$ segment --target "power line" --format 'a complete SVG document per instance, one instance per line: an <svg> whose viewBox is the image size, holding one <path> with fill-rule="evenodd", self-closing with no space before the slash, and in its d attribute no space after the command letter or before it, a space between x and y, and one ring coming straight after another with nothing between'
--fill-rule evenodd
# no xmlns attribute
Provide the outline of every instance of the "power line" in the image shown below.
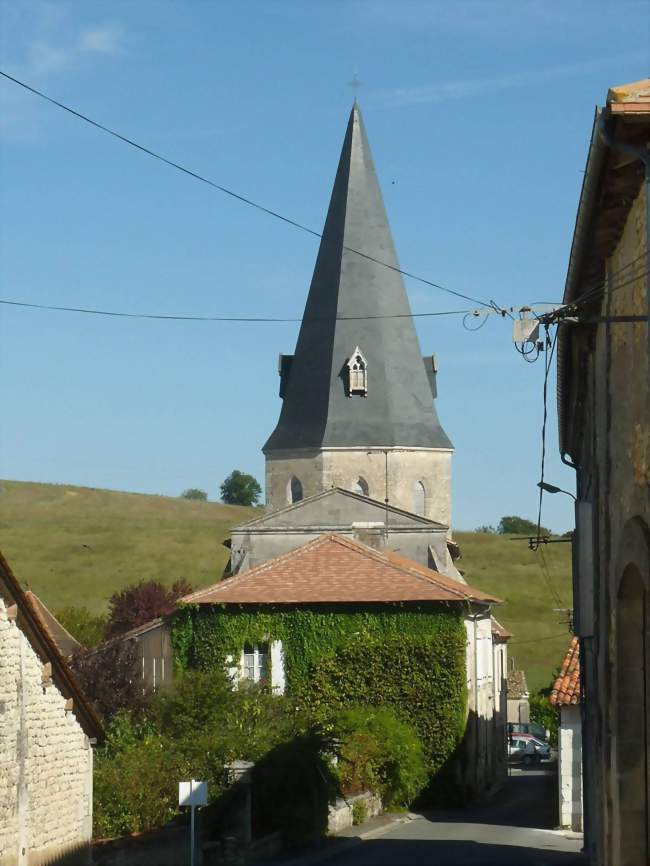
<svg viewBox="0 0 650 866"><path fill-rule="evenodd" d="M567 632L566 631L545 637L544 637L519 641L509 641L508 644L509 648L511 646L524 644L535 643L543 641L554 640L560 637L566 637Z"/></svg>
<svg viewBox="0 0 650 866"><path fill-rule="evenodd" d="M230 197L267 215L283 222L312 236L329 242L322 233L259 203L182 165L106 126L7 73L0 69L0 75L6 79L90 125L153 158L213 188ZM390 270L421 283L485 307L492 307L493 303L482 301L380 260L364 252L344 245L343 249Z"/></svg>
<svg viewBox="0 0 650 866"><path fill-rule="evenodd" d="M6 299L0 299L0 304L22 308L74 313L121 318L178 321L227 322L236 323L298 323L304 321L326 321L325 317L285 318L264 317L175 315L136 313L95 309L40 304L24 302ZM347 321L404 318L413 318L432 317L452 315L476 315L478 311L464 310L455 310L451 311L439 311L419 313L391 314L368 316L350 316L336 317L336 321Z"/></svg>

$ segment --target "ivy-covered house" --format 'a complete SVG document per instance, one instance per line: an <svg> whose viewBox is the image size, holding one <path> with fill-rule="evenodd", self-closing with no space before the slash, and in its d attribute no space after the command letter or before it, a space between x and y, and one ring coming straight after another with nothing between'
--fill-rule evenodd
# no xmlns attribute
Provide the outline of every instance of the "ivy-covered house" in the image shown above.
<svg viewBox="0 0 650 866"><path fill-rule="evenodd" d="M208 668L226 665L235 681L267 682L274 692L293 694L314 711L354 703L391 706L416 728L430 755L432 768L438 770L453 760L457 780L472 793L490 786L505 768L504 745L487 730L497 725L498 696L504 686L499 677L505 670L505 640L494 637L490 609L499 600L387 549L377 550L352 539L328 533L286 553L186 597L170 628L178 666Z"/></svg>

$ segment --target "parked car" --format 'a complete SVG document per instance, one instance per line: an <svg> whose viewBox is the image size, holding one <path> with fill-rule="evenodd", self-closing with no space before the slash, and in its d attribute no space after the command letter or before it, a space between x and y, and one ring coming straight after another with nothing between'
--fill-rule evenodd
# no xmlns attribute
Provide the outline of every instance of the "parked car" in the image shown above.
<svg viewBox="0 0 650 866"><path fill-rule="evenodd" d="M549 743L529 734L519 734L518 737L525 739L533 743L536 752L542 761L550 759L551 753L551 748Z"/></svg>
<svg viewBox="0 0 650 866"><path fill-rule="evenodd" d="M539 764L541 760L550 758L550 746L546 743L535 738L529 735L520 735L514 734L508 738L508 755L509 759L515 762L520 762L525 766L533 766Z"/></svg>
<svg viewBox="0 0 650 866"><path fill-rule="evenodd" d="M526 734L531 735L541 740L546 741L549 739L549 732L540 723L532 722L527 723L508 723L508 732L510 735L519 734Z"/></svg>

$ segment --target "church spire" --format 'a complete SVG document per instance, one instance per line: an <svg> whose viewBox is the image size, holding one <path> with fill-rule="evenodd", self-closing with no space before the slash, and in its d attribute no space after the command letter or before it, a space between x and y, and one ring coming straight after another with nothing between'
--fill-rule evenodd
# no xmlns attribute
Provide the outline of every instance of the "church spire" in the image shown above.
<svg viewBox="0 0 650 866"><path fill-rule="evenodd" d="M350 115L307 302L294 356L283 356L281 366L283 405L279 422L263 449L267 456L275 452L300 449L380 447L451 449L451 444L440 424L434 407L435 375L429 358L429 371L423 362L395 250L359 106L355 101Z"/></svg>

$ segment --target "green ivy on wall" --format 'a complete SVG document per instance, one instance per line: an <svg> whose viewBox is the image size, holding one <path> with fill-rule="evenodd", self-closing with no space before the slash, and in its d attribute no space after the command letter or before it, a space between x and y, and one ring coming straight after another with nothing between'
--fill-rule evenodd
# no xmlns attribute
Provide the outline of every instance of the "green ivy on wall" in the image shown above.
<svg viewBox="0 0 650 866"><path fill-rule="evenodd" d="M466 710L465 651L466 636L462 616L451 607L384 606L348 608L290 609L265 607L186 606L179 611L172 622L172 639L178 667L208 669L224 665L227 656L238 658L244 645L276 640L282 641L287 689L314 719L325 722L331 713L350 703L392 707L400 718L414 726L427 752L432 771L439 769L453 752L463 735Z"/></svg>

